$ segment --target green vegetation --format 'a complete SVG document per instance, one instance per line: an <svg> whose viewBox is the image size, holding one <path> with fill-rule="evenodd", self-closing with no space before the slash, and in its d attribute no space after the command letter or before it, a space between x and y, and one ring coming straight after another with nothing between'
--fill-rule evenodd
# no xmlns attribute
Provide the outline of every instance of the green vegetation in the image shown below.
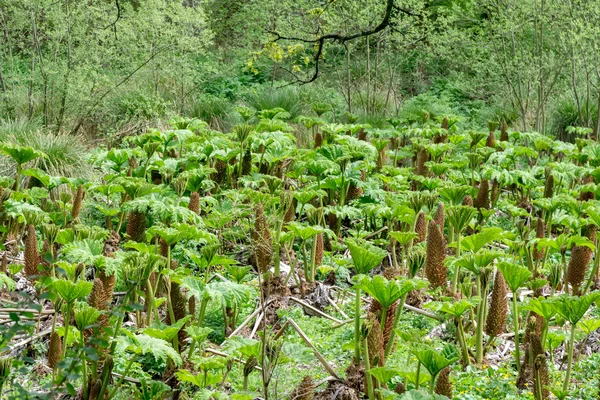
<svg viewBox="0 0 600 400"><path fill-rule="evenodd" d="M600 146L597 142L600 111L600 75L597 67L600 7L593 2L525 1L327 1L119 0L108 2L8 0L0 4L0 342L0 397L11 399L209 399L376 400L405 399L591 399L600 396L597 368L600 348L600 263L597 232L600 221Z"/></svg>

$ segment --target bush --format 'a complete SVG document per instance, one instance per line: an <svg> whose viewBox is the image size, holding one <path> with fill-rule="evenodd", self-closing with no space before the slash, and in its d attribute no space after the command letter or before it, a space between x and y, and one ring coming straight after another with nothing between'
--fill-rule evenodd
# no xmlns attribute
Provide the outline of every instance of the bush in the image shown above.
<svg viewBox="0 0 600 400"><path fill-rule="evenodd" d="M430 114L430 120L445 114L456 114L447 100L443 97L439 97L428 93L424 93L408 100L400 110L399 117L411 121L421 121L424 111Z"/></svg>
<svg viewBox="0 0 600 400"><path fill-rule="evenodd" d="M158 120L166 117L170 107L162 98L153 95L149 95L139 92L135 92L125 94L116 98L109 107L112 115L119 121L136 119L149 120Z"/></svg>

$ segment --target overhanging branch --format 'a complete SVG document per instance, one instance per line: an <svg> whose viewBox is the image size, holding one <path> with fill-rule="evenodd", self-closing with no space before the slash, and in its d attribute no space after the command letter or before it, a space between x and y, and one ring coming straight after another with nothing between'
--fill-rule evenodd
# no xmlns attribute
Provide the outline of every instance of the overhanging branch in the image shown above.
<svg viewBox="0 0 600 400"><path fill-rule="evenodd" d="M275 31L268 31L275 36L274 42L281 41L294 41L316 45L316 50L313 57L314 61L314 71L312 76L305 80L300 79L297 75L292 74L296 80L289 84L305 84L313 82L318 78L320 71L319 64L325 43L329 42L336 43L345 43L362 37L366 37L380 32L387 28L390 24L391 16L394 9L400 9L394 6L394 0L386 0L386 7L384 16L380 23L374 28L347 35L338 34L338 33L325 34L313 39L309 39L297 37L284 36Z"/></svg>

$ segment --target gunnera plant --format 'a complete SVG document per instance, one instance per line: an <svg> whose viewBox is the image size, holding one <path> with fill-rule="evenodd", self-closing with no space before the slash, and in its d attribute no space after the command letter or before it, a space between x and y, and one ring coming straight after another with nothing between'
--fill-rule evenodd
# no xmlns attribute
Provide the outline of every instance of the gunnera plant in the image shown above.
<svg viewBox="0 0 600 400"><path fill-rule="evenodd" d="M454 398L453 397L453 387L450 378L451 369L449 366L442 369L438 376L435 388L435 393L440 395L445 396L450 399Z"/></svg>
<svg viewBox="0 0 600 400"><path fill-rule="evenodd" d="M491 337L495 337L503 333L505 329L508 311L508 304L507 299L508 289L504 277L500 271L497 271L494 280L494 285L485 327L485 332Z"/></svg>
<svg viewBox="0 0 600 400"><path fill-rule="evenodd" d="M447 284L447 275L448 271L444 261L446 254L446 244L442 234L436 222L433 220L429 222L426 251L425 268L425 274L430 283L433 288L444 288Z"/></svg>
<svg viewBox="0 0 600 400"><path fill-rule="evenodd" d="M47 357L48 365L53 371L55 371L59 362L61 358L62 352L62 339L56 331L51 333L50 339L48 347Z"/></svg>
<svg viewBox="0 0 600 400"><path fill-rule="evenodd" d="M315 384L311 376L304 376L298 385L291 394L290 399L299 400L313 400L315 392Z"/></svg>
<svg viewBox="0 0 600 400"><path fill-rule="evenodd" d="M579 294L581 285L585 278L586 273L592 257L592 250L585 246L574 246L571 252L571 257L567 271L567 281L572 286L573 294Z"/></svg>
<svg viewBox="0 0 600 400"><path fill-rule="evenodd" d="M482 179L479 186L477 196L473 202L473 206L478 209L490 209L489 182L487 179Z"/></svg>
<svg viewBox="0 0 600 400"><path fill-rule="evenodd" d="M251 238L256 266L259 272L263 273L267 272L273 256L273 248L271 238L270 230L267 222L262 203L258 203L255 210L255 222L254 227L251 232Z"/></svg>
<svg viewBox="0 0 600 400"><path fill-rule="evenodd" d="M126 228L127 234L130 238L132 240L136 242L142 242L145 240L146 224L146 214L141 212L136 211L132 211L129 215L128 223Z"/></svg>
<svg viewBox="0 0 600 400"><path fill-rule="evenodd" d="M37 244L37 240L35 226L32 224L27 224L27 235L25 239L25 244L24 259L25 265L24 269L27 277L30 278L38 274L39 254Z"/></svg>
<svg viewBox="0 0 600 400"><path fill-rule="evenodd" d="M443 202L440 202L437 207L436 211L433 218L442 232L443 234L443 230L445 225L445 207Z"/></svg>
<svg viewBox="0 0 600 400"><path fill-rule="evenodd" d="M415 227L415 231L417 234L417 238L414 239L414 244L420 243L426 240L427 232L427 224L426 217L425 213L421 211L418 215L416 220Z"/></svg>
<svg viewBox="0 0 600 400"><path fill-rule="evenodd" d="M188 209L192 211L196 214L200 214L200 197L199 193L194 191L190 195L190 197L188 205Z"/></svg>
<svg viewBox="0 0 600 400"><path fill-rule="evenodd" d="M79 185L75 196L73 200L73 203L71 213L72 219L74 220L78 218L80 214L81 210L84 193L83 186Z"/></svg>

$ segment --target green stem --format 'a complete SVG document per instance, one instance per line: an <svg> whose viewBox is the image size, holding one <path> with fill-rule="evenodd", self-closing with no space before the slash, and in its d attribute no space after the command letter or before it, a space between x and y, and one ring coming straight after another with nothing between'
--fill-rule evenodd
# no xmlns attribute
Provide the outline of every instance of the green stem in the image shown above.
<svg viewBox="0 0 600 400"><path fill-rule="evenodd" d="M127 376L131 369L133 364L136 359L136 355L133 355L129 360L123 373L109 394L108 398L110 399L114 398L115 395L118 389L122 384L126 376Z"/></svg>
<svg viewBox="0 0 600 400"><path fill-rule="evenodd" d="M67 349L68 345L68 337L70 325L70 321L71 309L72 305L71 303L67 303L66 307L66 311L64 321L64 337L63 350L62 359L65 359Z"/></svg>
<svg viewBox="0 0 600 400"><path fill-rule="evenodd" d="M519 335L519 329L518 314L517 293L513 291L513 322L515 337L515 356L516 360L517 370L520 374L521 367L520 362Z"/></svg>
<svg viewBox="0 0 600 400"><path fill-rule="evenodd" d="M172 326L176 323L175 315L174 317L174 312L171 300L171 282L169 278L167 285L167 304L168 308L169 318ZM173 346L176 351L179 352L178 345L178 336L176 335L173 339Z"/></svg>
<svg viewBox="0 0 600 400"><path fill-rule="evenodd" d="M455 265L456 265L453 278L451 291L454 295L457 291L458 285L458 281L460 269L460 267L457 262ZM460 257L460 253L461 237L460 231L457 230L457 241L456 254L457 258Z"/></svg>
<svg viewBox="0 0 600 400"><path fill-rule="evenodd" d="M382 307L381 320L380 328L381 328L382 333L384 332L386 324L386 320L387 316L388 307Z"/></svg>
<svg viewBox="0 0 600 400"><path fill-rule="evenodd" d="M584 290L581 295L585 295L587 293L595 279L598 274L598 273L600 266L600 256L599 258L598 253L597 251L594 261L594 265L591 273L589 277Z"/></svg>
<svg viewBox="0 0 600 400"><path fill-rule="evenodd" d="M486 288L481 288L480 276L478 282L480 297L483 301L479 303L477 312L476 347L476 356L477 362L480 366L483 361L483 328L485 312L487 301L484 300L488 298L487 297L487 292Z"/></svg>
<svg viewBox="0 0 600 400"><path fill-rule="evenodd" d="M200 307L198 318L198 323L197 321L198 326L202 326L209 299L209 298L204 297L202 301Z"/></svg>
<svg viewBox="0 0 600 400"><path fill-rule="evenodd" d="M306 247L306 243L305 239L302 243L302 247L301 248L302 252L303 262L304 277L307 282L310 282L310 278L309 269L308 259Z"/></svg>
<svg viewBox="0 0 600 400"><path fill-rule="evenodd" d="M458 335L459 343L461 347L462 354L464 366L466 367L470 363L468 349L466 344L466 340L462 320L462 318L458 318Z"/></svg>
<svg viewBox="0 0 600 400"><path fill-rule="evenodd" d="M144 300L148 303L146 313L147 311L146 320L146 326L150 326L152 322L152 316L154 304L154 295L152 286L149 277L146 281L146 285L148 294L148 298Z"/></svg>
<svg viewBox="0 0 600 400"><path fill-rule="evenodd" d="M394 317L393 328L391 332L386 346L385 353L386 360L393 348L395 340L395 331L399 324L400 316L401 316L405 301L407 295L406 294L399 300Z"/></svg>
<svg viewBox="0 0 600 400"><path fill-rule="evenodd" d="M88 398L88 379L87 366L87 362L85 358L85 353L86 352L82 351L82 388L83 398L86 399ZM82 345L84 345L84 330L80 331L80 338Z"/></svg>
<svg viewBox="0 0 600 400"><path fill-rule="evenodd" d="M417 361L418 365L417 363L416 379L415 386L416 390L418 390L420 386L420 375L421 365L420 361Z"/></svg>
<svg viewBox="0 0 600 400"><path fill-rule="evenodd" d="M365 372L365 376L368 396L369 400L374 400L374 392L373 387L372 376L367 372L371 369L369 357L369 352L366 335L363 339L364 354Z"/></svg>
<svg viewBox="0 0 600 400"><path fill-rule="evenodd" d="M315 266L316 258L316 251L317 237L313 235L313 240L311 248L311 280L313 283L316 279L316 264Z"/></svg>
<svg viewBox="0 0 600 400"><path fill-rule="evenodd" d="M430 383L429 388L430 395L434 393L435 383L435 375L431 375Z"/></svg>
<svg viewBox="0 0 600 400"><path fill-rule="evenodd" d="M360 326L361 320L360 322L361 314L361 290L358 288L356 288L355 307L355 313L354 336L354 343L355 347L354 352L354 358L356 365L360 365Z"/></svg>
<svg viewBox="0 0 600 400"><path fill-rule="evenodd" d="M572 324L571 326L569 343L568 352L568 360L566 373L564 382L563 387L563 392L567 392L570 380L570 376L571 372L573 356L574 345L575 329L575 324Z"/></svg>

